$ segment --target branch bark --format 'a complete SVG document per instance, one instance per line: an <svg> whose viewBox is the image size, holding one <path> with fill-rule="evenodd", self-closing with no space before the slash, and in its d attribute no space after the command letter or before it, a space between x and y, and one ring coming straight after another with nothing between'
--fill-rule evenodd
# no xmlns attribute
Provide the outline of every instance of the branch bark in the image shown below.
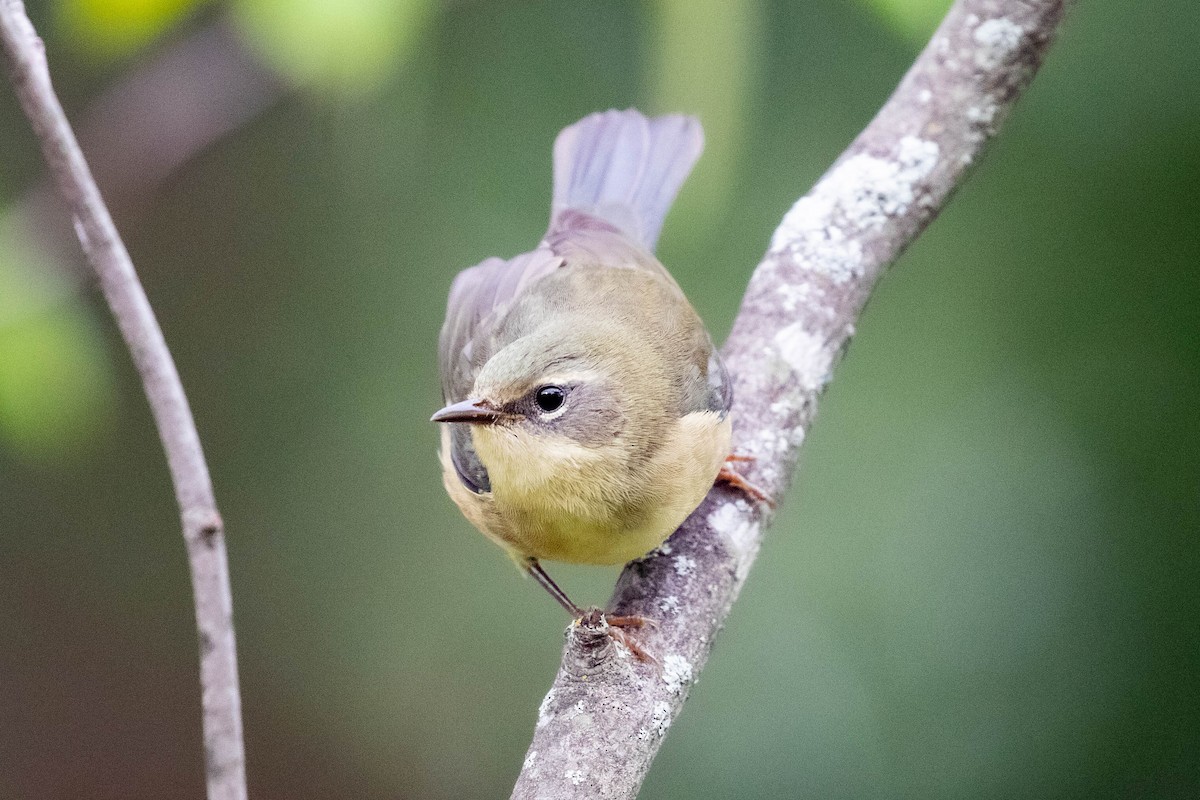
<svg viewBox="0 0 1200 800"><path fill-rule="evenodd" d="M44 48L25 12L22 0L0 0L0 37L11 82L36 135L51 173L74 214L77 235L139 372L164 447L180 511L191 572L200 650L200 671L208 800L244 800L246 796L243 737L229 578L223 528L195 424L172 358L127 251L117 232L51 84Z"/></svg>
<svg viewBox="0 0 1200 800"><path fill-rule="evenodd" d="M885 106L814 187L787 212L754 273L723 355L735 378L734 439L737 452L756 458L747 476L771 495L780 498L789 487L800 447L817 410L817 400L854 333L855 324L877 280L944 206L1037 70L1065 14L1068 0L958 0ZM773 513L718 485L664 546L624 570L609 606L615 613L645 615L661 621L657 630L639 633L648 648L662 659L659 668L634 661L597 626L570 627L559 672L540 709L534 736L512 795L519 800L561 800L634 797L671 724L708 657L712 643L747 577Z"/></svg>

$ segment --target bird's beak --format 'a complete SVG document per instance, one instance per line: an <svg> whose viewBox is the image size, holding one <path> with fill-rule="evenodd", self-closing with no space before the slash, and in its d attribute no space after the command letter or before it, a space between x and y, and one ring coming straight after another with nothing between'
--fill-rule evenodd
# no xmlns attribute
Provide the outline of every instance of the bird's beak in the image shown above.
<svg viewBox="0 0 1200 800"><path fill-rule="evenodd" d="M453 422L462 422L480 424L492 424L498 421L502 415L491 402L485 399L470 399L446 406L438 411L431 417L431 421L440 423Z"/></svg>

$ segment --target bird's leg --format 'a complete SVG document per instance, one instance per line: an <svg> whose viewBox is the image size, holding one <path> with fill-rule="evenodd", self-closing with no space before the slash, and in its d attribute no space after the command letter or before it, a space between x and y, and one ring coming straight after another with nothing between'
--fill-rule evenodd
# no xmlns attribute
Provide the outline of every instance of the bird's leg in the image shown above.
<svg viewBox="0 0 1200 800"><path fill-rule="evenodd" d="M716 478L716 482L722 482L743 492L754 500L764 503L770 507L775 509L775 503L772 498L759 488L730 467L730 463L752 462L756 459L752 456L732 454L727 456Z"/></svg>
<svg viewBox="0 0 1200 800"><path fill-rule="evenodd" d="M656 627L655 621L649 618L635 615L609 615L597 608L583 609L570 600L565 593L545 571L536 559L530 558L525 561L525 569L575 620L576 624L586 623L597 627L601 621L607 623L609 636L615 641L623 645L640 660L655 663L656 659L627 634L624 629Z"/></svg>
<svg viewBox="0 0 1200 800"><path fill-rule="evenodd" d="M544 570L536 559L529 558L525 563L525 570L570 614L576 618L584 617L585 611L572 602L554 581Z"/></svg>

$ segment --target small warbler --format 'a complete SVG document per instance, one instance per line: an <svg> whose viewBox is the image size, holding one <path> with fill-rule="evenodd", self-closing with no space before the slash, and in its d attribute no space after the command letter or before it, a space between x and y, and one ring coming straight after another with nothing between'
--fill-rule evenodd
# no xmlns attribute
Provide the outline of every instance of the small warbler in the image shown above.
<svg viewBox="0 0 1200 800"><path fill-rule="evenodd" d="M553 149L553 207L548 231L536 249L510 259L490 258L460 273L452 285L439 344L439 362L445 406L431 418L442 424L441 455L445 488L468 520L532 575L573 616L584 614L541 569L540 559L592 564L617 564L641 557L662 543L700 503L718 476L761 496L725 465L730 453L731 382L699 316L653 252L665 215L703 148L703 133L696 119L675 115L649 119L633 109L593 114L560 132ZM645 654L617 629L645 624L643 618L607 616L611 632L639 655Z"/></svg>

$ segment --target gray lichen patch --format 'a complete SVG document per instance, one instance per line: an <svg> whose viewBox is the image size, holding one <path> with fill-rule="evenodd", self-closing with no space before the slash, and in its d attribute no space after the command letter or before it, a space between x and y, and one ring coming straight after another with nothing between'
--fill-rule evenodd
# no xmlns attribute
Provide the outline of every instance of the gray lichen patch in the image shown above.
<svg viewBox="0 0 1200 800"><path fill-rule="evenodd" d="M663 659L661 681L666 685L669 692L674 695L682 694L691 683L693 676L693 667L687 659L678 654L669 654Z"/></svg>
<svg viewBox="0 0 1200 800"><path fill-rule="evenodd" d="M863 249L855 235L881 227L888 219L905 214L917 197L918 184L930 175L938 161L939 149L937 142L913 136L900 138L894 153L888 156L860 153L849 158L830 171L809 194L797 201L784 217L772 239L771 253L789 252L802 259L808 271L822 274L835 283L843 282L861 274Z"/></svg>
<svg viewBox="0 0 1200 800"><path fill-rule="evenodd" d="M674 557L673 562L675 571L677 575L685 577L690 575L695 571L697 563L695 559L687 555L681 554Z"/></svg>
<svg viewBox="0 0 1200 800"><path fill-rule="evenodd" d="M742 500L731 503L724 503L709 515L707 519L709 525L724 541L728 550L736 559L735 572L739 581L744 579L758 551L761 541L761 525L754 515L751 507Z"/></svg>
<svg viewBox="0 0 1200 800"><path fill-rule="evenodd" d="M538 717L535 728L539 729L550 723L553 718L552 708L556 694L556 689L551 688L544 698L538 709Z"/></svg>
<svg viewBox="0 0 1200 800"><path fill-rule="evenodd" d="M985 70L993 70L1015 57L1021 45L1025 32L1023 28L1006 17L984 20L975 29L972 35L972 40L978 47L974 54L973 59L976 66Z"/></svg>

